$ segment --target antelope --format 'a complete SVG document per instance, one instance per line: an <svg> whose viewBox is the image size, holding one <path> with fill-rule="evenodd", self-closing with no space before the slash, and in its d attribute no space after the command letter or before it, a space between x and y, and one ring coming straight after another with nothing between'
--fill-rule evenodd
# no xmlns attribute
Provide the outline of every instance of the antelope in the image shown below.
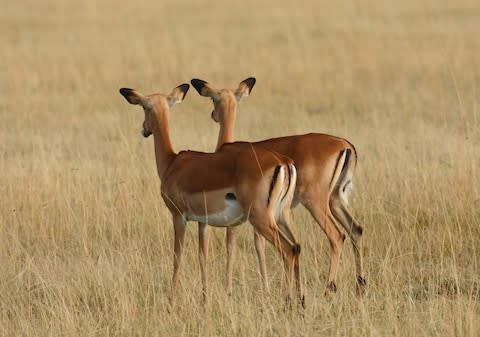
<svg viewBox="0 0 480 337"><path fill-rule="evenodd" d="M189 151L174 152L169 133L169 108L183 100L189 88L189 84L182 84L167 95L160 94L144 95L133 89L121 88L120 93L130 104L143 106L144 120L141 134L146 138L153 134L157 170L161 183L161 195L172 217L174 232L174 247L173 274L169 300L169 310L174 307L181 263L186 221L199 221L199 259L201 268L202 290L204 305L207 300L207 247L208 237L207 226L231 228L249 220L256 232L275 246L282 256L286 275L286 298L289 303L291 299L291 277L295 273L295 283L299 301L304 306L304 298L301 287L299 258L300 248L289 227L291 203L295 187L296 177L296 169L292 161L288 161L265 149L249 147L247 143L240 149L227 149L212 153Z"/></svg>
<svg viewBox="0 0 480 337"><path fill-rule="evenodd" d="M304 205L325 233L330 243L330 264L325 296L337 291L336 278L339 261L345 238L338 225L339 223L349 236L353 244L356 270L356 292L362 295L366 287L366 280L363 273L362 250L362 239L363 228L353 217L347 208L349 193L352 188L353 173L357 162L357 153L353 145L345 139L330 135L317 133L310 133L269 139L252 143L256 150L261 148L276 152L292 159L297 169L298 176L293 200L291 204L293 208L300 203ZM198 79L192 79L191 83L200 95L211 98L215 107L210 117L220 125L216 149L222 149L223 144L233 142L233 132L238 102L244 97L248 96L256 83L256 78L250 77L241 82L237 89L215 89L208 82ZM234 228L227 228L227 246L230 250L234 249ZM232 273L231 267L232 261L227 261L227 273ZM226 255L231 259L233 252Z"/></svg>

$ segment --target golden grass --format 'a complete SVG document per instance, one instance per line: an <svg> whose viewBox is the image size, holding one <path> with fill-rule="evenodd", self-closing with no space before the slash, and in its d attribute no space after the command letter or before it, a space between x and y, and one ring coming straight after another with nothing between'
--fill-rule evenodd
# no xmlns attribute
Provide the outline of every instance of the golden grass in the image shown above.
<svg viewBox="0 0 480 337"><path fill-rule="evenodd" d="M480 210L479 92L480 74L480 6L477 1L366 1L361 3L308 0L301 3L292 1L111 1L31 1L2 1L0 15L0 159L0 335L5 336L320 336L477 336L480 330ZM241 228L233 298L228 300L225 292L223 230L211 230L210 261L210 303L206 314L202 314L195 224L189 226L176 313L167 314L166 306L172 268L172 225L160 196L151 139L144 140L139 133L144 113L126 103L117 90L124 85L145 92L166 91L197 76L219 87L234 86L250 75L259 80L252 93L240 106L235 137L253 140L274 136L315 131L345 136L356 145L360 155L351 209L365 226L365 263L369 289L363 300L354 297L354 264L349 242L345 247L338 279L339 291L330 302L323 297L328 265L328 241L302 208L294 211L295 231L303 246L302 259L307 306L304 318L282 312L282 269L278 255L269 247L268 258L272 287L270 300L262 296L251 230L247 224ZM175 149L213 150L218 129L210 120L211 102L191 91L183 104L173 109L170 121Z"/></svg>

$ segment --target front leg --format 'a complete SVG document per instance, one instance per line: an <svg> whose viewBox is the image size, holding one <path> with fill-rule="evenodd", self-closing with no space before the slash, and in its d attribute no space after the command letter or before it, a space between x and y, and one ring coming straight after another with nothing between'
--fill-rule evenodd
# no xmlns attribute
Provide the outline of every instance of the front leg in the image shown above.
<svg viewBox="0 0 480 337"><path fill-rule="evenodd" d="M175 297L176 289L178 285L178 273L181 262L185 231L185 221L181 215L173 215L174 235L174 261L172 282L170 298L169 302L171 311L175 304Z"/></svg>
<svg viewBox="0 0 480 337"><path fill-rule="evenodd" d="M233 271L233 267L235 244L235 229L232 227L228 227L226 230L226 237L227 259L227 272L226 270L227 276L227 295L230 296L232 295L233 282L232 281Z"/></svg>
<svg viewBox="0 0 480 337"><path fill-rule="evenodd" d="M209 235L208 226L204 223L200 223L199 221L198 225L199 245L199 260L201 272L203 304L206 305L208 301L207 294L207 264L206 266L208 255L208 233Z"/></svg>

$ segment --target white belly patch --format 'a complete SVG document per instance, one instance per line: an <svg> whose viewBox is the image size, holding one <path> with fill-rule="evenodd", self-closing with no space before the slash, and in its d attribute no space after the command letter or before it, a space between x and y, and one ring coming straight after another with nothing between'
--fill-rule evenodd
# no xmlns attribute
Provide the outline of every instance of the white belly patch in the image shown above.
<svg viewBox="0 0 480 337"><path fill-rule="evenodd" d="M195 221L200 222L216 227L228 227L238 225L245 221L245 218L243 210L237 200L232 200L226 199L225 202L226 207L220 212L201 215L189 214L186 216L186 220L191 221Z"/></svg>

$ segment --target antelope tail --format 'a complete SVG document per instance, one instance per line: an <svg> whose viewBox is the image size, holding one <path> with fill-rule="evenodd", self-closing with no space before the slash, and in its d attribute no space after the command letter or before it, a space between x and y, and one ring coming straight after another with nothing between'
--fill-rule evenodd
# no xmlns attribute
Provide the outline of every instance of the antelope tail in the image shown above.
<svg viewBox="0 0 480 337"><path fill-rule="evenodd" d="M352 179L353 177L353 172L356 165L356 153L352 156L352 149L347 148L339 154L330 185L330 193L337 189L339 194L341 195L344 202L348 203L348 196L349 192L353 187ZM355 160L353 162L352 158L353 156Z"/></svg>

